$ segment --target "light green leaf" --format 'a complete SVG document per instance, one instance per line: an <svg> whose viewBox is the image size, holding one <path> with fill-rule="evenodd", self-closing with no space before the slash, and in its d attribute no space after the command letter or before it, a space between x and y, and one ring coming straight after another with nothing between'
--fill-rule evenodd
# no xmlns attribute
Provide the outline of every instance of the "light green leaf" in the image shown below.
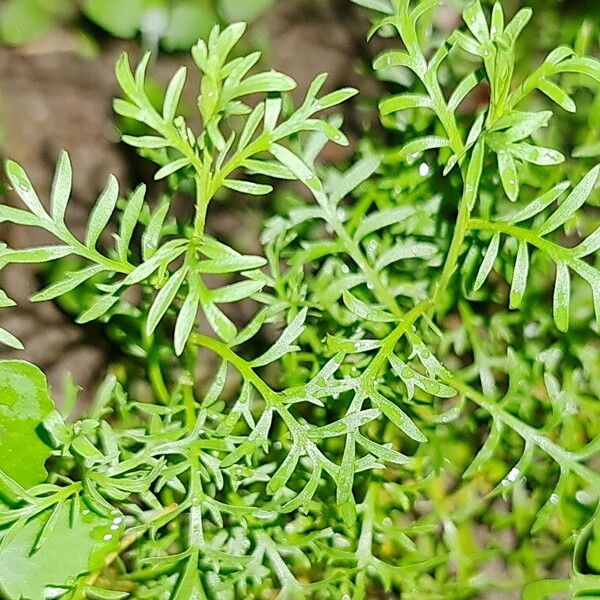
<svg viewBox="0 0 600 600"><path fill-rule="evenodd" d="M473 289L476 291L482 287L492 269L499 250L500 238L500 234L495 234L489 244L474 283Z"/></svg>
<svg viewBox="0 0 600 600"><path fill-rule="evenodd" d="M111 529L113 522L90 511L77 496L72 502L78 502L77 519L72 522L71 502L62 502L56 509L51 529L45 533L45 538L38 550L32 551L51 517L52 511L45 511L32 518L17 531L10 543L4 546L0 552L0 591L7 600L19 600L24 597L33 600L42 600L46 598L45 587L71 587L79 575L101 568L105 557L117 548L123 528Z"/></svg>
<svg viewBox="0 0 600 600"><path fill-rule="evenodd" d="M177 356L180 356L185 348L186 344L195 324L200 302L200 289L199 285L191 283L188 293L177 318L175 329L174 345Z"/></svg>
<svg viewBox="0 0 600 600"><path fill-rule="evenodd" d="M478 84L481 78L477 72L472 72L465 76L460 82L452 94L448 102L448 107L450 111L454 112L466 97Z"/></svg>
<svg viewBox="0 0 600 600"><path fill-rule="evenodd" d="M517 13L510 23L505 27L504 36L513 44L519 36L526 25L527 25L531 18L533 13L532 9L528 8L523 8L517 12Z"/></svg>
<svg viewBox="0 0 600 600"><path fill-rule="evenodd" d="M49 246L45 247L36 247L22 250L8 249L0 250L0 265L9 263L30 264L34 264L47 262L68 256L73 253L73 249L69 246Z"/></svg>
<svg viewBox="0 0 600 600"><path fill-rule="evenodd" d="M82 313L77 317L76 322L80 324L84 324L91 321L99 318L107 312L118 302L119 298L112 295L99 296L89 307L89 308Z"/></svg>
<svg viewBox="0 0 600 600"><path fill-rule="evenodd" d="M489 33L486 18L481 6L479 0L474 1L463 12L462 16L470 31L477 39L480 43L484 44L489 41Z"/></svg>
<svg viewBox="0 0 600 600"><path fill-rule="evenodd" d="M265 103L263 102L257 104L247 119L243 130L239 137L238 144L238 150L244 149L251 141L259 125L265 114Z"/></svg>
<svg viewBox="0 0 600 600"><path fill-rule="evenodd" d="M582 258L591 254L595 253L600 247L600 227L598 227L593 233L584 240L577 246L573 248L571 252L574 256L578 258Z"/></svg>
<svg viewBox="0 0 600 600"><path fill-rule="evenodd" d="M134 192L129 198L123 212L117 242L117 250L120 260L124 263L128 263L128 257L129 249L133 233L138 221L145 198L146 186L142 184L136 188Z"/></svg>
<svg viewBox="0 0 600 600"><path fill-rule="evenodd" d="M366 304L357 298L345 289L342 294L344 304L352 313L363 320L375 322L392 322L396 320L396 317L384 310L380 308Z"/></svg>
<svg viewBox="0 0 600 600"><path fill-rule="evenodd" d="M295 176L285 167L274 161L259 160L253 159L247 159L243 165L249 174L258 174L280 179L290 180L294 180Z"/></svg>
<svg viewBox="0 0 600 600"><path fill-rule="evenodd" d="M212 273L223 274L235 272L248 271L264 266L267 262L263 257L255 256L238 255L230 255L207 260L201 260L196 263L196 267L200 273Z"/></svg>
<svg viewBox="0 0 600 600"><path fill-rule="evenodd" d="M296 86L296 82L290 77L282 73L272 71L253 75L243 81L226 95L224 100L229 101L239 97L257 93L282 92L294 90Z"/></svg>
<svg viewBox="0 0 600 600"><path fill-rule="evenodd" d="M157 180L163 179L169 176L179 170L185 167L189 164L189 159L184 157L169 163L158 170L155 174L154 179Z"/></svg>
<svg viewBox="0 0 600 600"><path fill-rule="evenodd" d="M380 102L379 107L380 115L385 116L392 113L409 109L426 108L431 108L433 107L431 99L429 96L417 94L410 94L401 94L389 97Z"/></svg>
<svg viewBox="0 0 600 600"><path fill-rule="evenodd" d="M490 433L484 444L463 475L463 479L467 479L478 473L491 458L495 450L498 446L501 440L501 436L503 427L495 421L493 421Z"/></svg>
<svg viewBox="0 0 600 600"><path fill-rule="evenodd" d="M554 102L560 106L565 110L572 113L575 113L577 109L575 102L557 85L550 80L542 79L538 85L539 89Z"/></svg>
<svg viewBox="0 0 600 600"><path fill-rule="evenodd" d="M66 273L63 278L59 281L38 292L31 297L31 302L40 302L50 300L67 293L71 291L95 275L106 270L106 267L99 265L93 265L78 271Z"/></svg>
<svg viewBox="0 0 600 600"><path fill-rule="evenodd" d="M600 170L599 164L587 173L559 207L545 222L541 227L539 231L540 235L546 235L564 224L587 200L595 186Z"/></svg>
<svg viewBox="0 0 600 600"><path fill-rule="evenodd" d="M101 234L108 224L117 202L119 189L117 179L111 175L108 180L107 184L98 199L92 211L90 218L85 240L85 244L89 249L94 249Z"/></svg>
<svg viewBox="0 0 600 600"><path fill-rule="evenodd" d="M330 200L332 204L336 205L344 198L375 173L381 163L381 159L376 156L367 156L357 162L335 182L335 186L330 193Z"/></svg>
<svg viewBox="0 0 600 600"><path fill-rule="evenodd" d="M45 375L36 366L22 361L6 360L0 362L0 431L0 470L23 487L28 488L45 481L47 474L44 465L52 451L45 439L40 435L43 421L54 409L54 405L49 396Z"/></svg>
<svg viewBox="0 0 600 600"><path fill-rule="evenodd" d="M141 282L150 276L161 267L165 268L174 260L186 251L189 241L180 239L172 239L165 243L151 258L137 266L134 270L129 273L121 283L125 286L131 286Z"/></svg>
<svg viewBox="0 0 600 600"><path fill-rule="evenodd" d="M450 144L449 140L445 138L437 136L427 136L412 141L405 145L398 154L398 158L403 159L411 159L410 162L412 162L417 158L419 154L427 150L448 147Z"/></svg>
<svg viewBox="0 0 600 600"><path fill-rule="evenodd" d="M391 225L401 223L410 217L415 214L415 208L411 206L401 206L397 207L384 209L367 215L361 222L354 235L355 241L360 241L369 234Z"/></svg>
<svg viewBox="0 0 600 600"><path fill-rule="evenodd" d="M286 354L299 350L299 347L292 343L301 335L305 328L304 324L307 316L307 309L303 308L287 327L284 330L278 339L267 352L252 361L251 364L254 368L264 366L280 358Z"/></svg>
<svg viewBox="0 0 600 600"><path fill-rule="evenodd" d="M529 256L526 242L521 241L518 248L511 287L510 296L510 307L512 310L520 307L526 287L529 268Z"/></svg>
<svg viewBox="0 0 600 600"><path fill-rule="evenodd" d="M450 398L457 395L456 390L431 378L426 376L407 365L395 355L391 355L389 359L393 369L403 382L407 389L410 401L414 396L414 388L418 387L430 395L442 398Z"/></svg>
<svg viewBox="0 0 600 600"><path fill-rule="evenodd" d="M373 406L380 410L388 419L409 437L420 443L427 442L427 439L421 432L409 416L394 403L383 396L374 390L368 392Z"/></svg>
<svg viewBox="0 0 600 600"><path fill-rule="evenodd" d="M219 20L213 4L210 0L182 0L170 5L170 11L167 28L161 40L163 47L170 52L188 50L201 38L207 37L211 29Z"/></svg>
<svg viewBox="0 0 600 600"><path fill-rule="evenodd" d="M223 182L223 186L229 189L242 193L250 195L263 195L268 194L273 191L273 187L269 185L255 183L247 181L225 179Z"/></svg>
<svg viewBox="0 0 600 600"><path fill-rule="evenodd" d="M63 151L60 156L55 173L51 193L51 207L53 220L58 223L64 223L65 212L71 192L72 176L72 170L70 160L67 153Z"/></svg>
<svg viewBox="0 0 600 600"><path fill-rule="evenodd" d="M155 254L158 248L160 239L163 232L163 227L170 208L171 199L166 195L160 199L159 203L141 237L142 254L143 260L147 260Z"/></svg>
<svg viewBox="0 0 600 600"><path fill-rule="evenodd" d="M343 435L356 431L360 427L378 418L382 413L377 409L369 409L356 412L350 412L340 419L326 425L309 430L307 434L309 438L316 440Z"/></svg>
<svg viewBox="0 0 600 600"><path fill-rule="evenodd" d="M569 181L564 181L555 186L550 190L527 204L524 208L500 217L498 220L503 222L514 223L522 222L531 218L540 213L559 197L570 185Z"/></svg>
<svg viewBox="0 0 600 600"><path fill-rule="evenodd" d="M171 146L171 141L161 137L148 135L144 136L138 136L122 135L122 141L127 144L137 148L158 149Z"/></svg>
<svg viewBox="0 0 600 600"><path fill-rule="evenodd" d="M283 462L271 478L267 486L267 493L274 494L285 485L296 468L303 449L297 444L293 444Z"/></svg>
<svg viewBox="0 0 600 600"><path fill-rule="evenodd" d="M572 156L577 158L582 157L593 157L600 156L600 141L589 143L576 147L573 151Z"/></svg>
<svg viewBox="0 0 600 600"><path fill-rule="evenodd" d="M518 144L511 144L509 148L512 155L521 160L530 163L543 166L560 164L566 160L563 154L553 149L549 148L535 146L525 143L520 143Z"/></svg>
<svg viewBox="0 0 600 600"><path fill-rule="evenodd" d="M358 433L357 433L356 438L357 442L364 448L376 457L384 461L402 465L410 463L411 458L397 451L389 444L382 445L367 438Z"/></svg>
<svg viewBox="0 0 600 600"><path fill-rule="evenodd" d="M38 216L28 211L5 205L0 205L0 223L8 222L25 226L42 227L48 229L51 227L51 223L47 220L43 220Z"/></svg>
<svg viewBox="0 0 600 600"><path fill-rule="evenodd" d="M151 335L154 331L166 312L173 302L187 275L187 267L183 266L171 276L166 284L161 289L158 293L149 311L146 326L147 335Z"/></svg>
<svg viewBox="0 0 600 600"><path fill-rule="evenodd" d="M185 563L184 569L180 572L175 589L172 596L172 600L204 600L206 595L203 589L199 574L198 563L198 556L197 551L193 551Z"/></svg>
<svg viewBox="0 0 600 600"><path fill-rule="evenodd" d="M171 122L175 117L177 109L185 83L187 71L185 67L180 67L171 80L167 88L163 108L163 119L167 122Z"/></svg>
<svg viewBox="0 0 600 600"><path fill-rule="evenodd" d="M485 145L483 138L479 138L472 151L471 158L469 164L465 181L464 198L468 206L472 209L475 205L478 195L480 182L483 170L483 165L485 153Z"/></svg>
<svg viewBox="0 0 600 600"><path fill-rule="evenodd" d="M553 300L553 310L555 323L560 331L564 332L568 331L569 319L570 291L570 278L568 266L562 262L556 264L557 269Z"/></svg>
<svg viewBox="0 0 600 600"><path fill-rule="evenodd" d="M19 339L5 329L0 327L0 344L3 344L11 348L19 350L23 350L24 346Z"/></svg>
<svg viewBox="0 0 600 600"><path fill-rule="evenodd" d="M14 161L8 160L5 164L5 170L8 178L14 190L29 209L33 213L43 220L49 220L48 216L32 186L30 181L22 167Z"/></svg>
<svg viewBox="0 0 600 600"><path fill-rule="evenodd" d="M348 87L336 90L318 99L318 100L315 106L319 111L328 109L345 102L359 93L357 89Z"/></svg>
<svg viewBox="0 0 600 600"><path fill-rule="evenodd" d="M216 289L210 291L211 300L215 303L229 303L236 302L249 297L261 290L264 286L264 282L249 280L232 284Z"/></svg>
<svg viewBox="0 0 600 600"><path fill-rule="evenodd" d="M99 26L117 37L126 38L133 38L141 26L143 14L146 9L147 4L145 0L128 0L127 2L115 4L113 0L84 0L83 5L83 10L86 16Z"/></svg>
<svg viewBox="0 0 600 600"><path fill-rule="evenodd" d="M509 200L513 202L517 200L519 193L519 184L515 161L510 153L506 150L502 150L497 154L498 168L503 186Z"/></svg>
<svg viewBox="0 0 600 600"><path fill-rule="evenodd" d="M427 242L420 242L413 240L408 240L398 243L391 248L383 252L376 261L375 266L378 271L398 261L410 259L428 259L434 256L437 252L437 246Z"/></svg>

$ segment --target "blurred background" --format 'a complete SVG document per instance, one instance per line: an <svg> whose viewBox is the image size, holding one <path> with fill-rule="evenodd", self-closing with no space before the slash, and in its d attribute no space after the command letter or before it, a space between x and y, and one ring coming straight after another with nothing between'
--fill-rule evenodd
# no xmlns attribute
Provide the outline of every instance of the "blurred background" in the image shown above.
<svg viewBox="0 0 600 600"><path fill-rule="evenodd" d="M379 82L371 73L371 60L388 42L384 39L365 42L372 15L347 0L0 0L0 155L14 159L26 168L42 200L48 196L55 161L61 149L69 151L73 162L75 210L69 215L74 232L81 232L91 205L111 172L117 175L123 191L140 181L148 182L155 197L162 191L152 182L153 166L118 141L129 125L117 119L112 110L112 99L118 91L112 69L120 51L129 51L133 63L145 50L152 50L151 91L160 101L164 84L180 64L190 65L190 75L196 71L188 51L198 38L206 36L213 25L244 20L250 24L245 48L263 51L263 66L288 73L298 81L297 97L301 97L309 83L319 72L329 71L328 88L353 85L362 92L346 110L344 127L354 141L366 135L376 140L394 135L392 143L402 143L402 131L384 132L377 122L376 98L407 84L401 71ZM58 275L19 268L18 276L8 268L0 273L0 287L20 304L13 309L3 309L0 323L24 341L26 349L17 356L34 362L48 374L51 384L60 391L66 372L71 371L77 384L90 391L120 347L104 330L75 326L73 320L78 299L32 305L26 299L43 281ZM596 0L502 0L506 12L511 13L528 4L537 10L521 45L524 71L542 60L545 49L564 43L574 46L578 52L598 50L600 2ZM224 238L244 236L243 245L252 249L269 208L255 200L217 206L218 218L212 219L214 233ZM583 143L600 130L600 101L589 95L584 100L587 105L577 117L563 115L562 140L571 146ZM424 25L422 35L434 44L444 34L461 24L460 13L466 3L462 0L447 0ZM0 240L16 247L51 241L36 232L0 226ZM323 160L343 166L351 157L354 147L344 149L327 147ZM197 78L190 77L183 109L191 116L194 112ZM0 178L0 202L15 202ZM17 355L2 347L0 357ZM476 110L477 97L464 110ZM52 269L68 269L68 265L60 264Z"/></svg>

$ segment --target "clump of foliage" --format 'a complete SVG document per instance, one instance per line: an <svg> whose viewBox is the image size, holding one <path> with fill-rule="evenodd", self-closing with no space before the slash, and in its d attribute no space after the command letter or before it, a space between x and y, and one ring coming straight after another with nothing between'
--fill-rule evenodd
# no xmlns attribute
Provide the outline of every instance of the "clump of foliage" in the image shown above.
<svg viewBox="0 0 600 600"><path fill-rule="evenodd" d="M249 2L234 0L85 0L79 3L74 0L6 0L0 8L0 42L12 46L17 46L35 41L45 35L57 26L67 24L82 26L82 31L92 23L115 37L129 39L141 34L145 43L153 47L159 44L167 51L188 50L201 37L206 37L216 23L238 20L252 21L257 18L276 1L274 0L253 0Z"/></svg>
<svg viewBox="0 0 600 600"><path fill-rule="evenodd" d="M403 46L377 57L375 69L406 69L412 90L382 99L379 107L385 124L403 131L403 147L379 152L366 140L347 172L321 167L315 159L327 141L347 145L338 117L317 116L356 94L352 88L321 94L326 76L317 76L298 108L288 96L295 83L280 72L251 73L259 54L227 58L245 30L240 23L214 30L191 51L202 76L198 105L203 130L195 133L177 110L187 71L174 74L160 111L149 100L144 87L147 55L133 73L124 55L115 69L124 97L115 101L115 111L150 128L150 134L123 139L160 165L156 175L174 188L193 180L196 195L193 215L175 219L169 194L151 208L142 185L120 201L117 182L111 178L93 210L83 242L66 225L72 171L66 153L59 160L47 212L20 165L8 161L6 175L28 210L2 205L0 220L45 229L59 240L55 246L0 250L1 265L46 262L74 256L81 265L32 298L43 302L85 288L87 301L78 322L99 321L120 332L124 350L139 359L149 385L145 394L118 371L106 377L86 418L69 418L75 392L70 388L62 415L52 406L42 373L21 361L0 362L0 498L0 589L7 598L316 598L371 598L386 589L403 598L481 598L489 590L522 591L529 600L563 592L582 598L600 594L600 553L598 446L600 275L597 265L600 229L590 230L585 203L595 194L599 165L572 182L565 180L563 153L544 144L551 111L523 109L527 100L540 92L568 112L577 109L562 79L572 74L600 83L600 62L560 46L523 80L514 78L517 41L532 12L523 9L507 24L498 2L488 18L477 1L464 11L465 24L426 57L417 33L417 21L438 1L355 0L383 14L372 28L398 34ZM247 255L206 233L210 207L224 189L248 195L268 195L275 179L301 182L310 196L296 196L265 224L262 256ZM489 89L489 100L473 116L458 109L479 85ZM98 241L116 211L119 221L114 248L100 251ZM240 325L222 305L252 302L254 317ZM477 65L454 85L452 60L467 53ZM2 342L19 347L19 341L3 329ZM212 372L210 379L196 377L199 363ZM563 563L573 556L568 578Z"/></svg>

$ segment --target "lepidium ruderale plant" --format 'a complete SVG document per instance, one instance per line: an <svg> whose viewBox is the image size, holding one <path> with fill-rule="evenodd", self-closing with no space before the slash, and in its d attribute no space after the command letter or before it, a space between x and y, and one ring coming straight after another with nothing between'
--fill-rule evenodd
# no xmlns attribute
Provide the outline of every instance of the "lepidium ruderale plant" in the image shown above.
<svg viewBox="0 0 600 600"><path fill-rule="evenodd" d="M146 136L124 139L160 165L156 178L168 178L171 186L195 184L194 212L188 220L174 218L169 194L151 209L141 187L122 200L112 178L92 213L84 242L77 239L64 223L72 183L69 159L60 157L48 213L19 165L7 163L7 177L28 210L2 206L1 220L47 229L59 242L51 247L1 250L1 263L45 262L75 255L82 266L33 297L40 302L83 289L92 296L78 319L123 329L123 348L139 360L152 393L142 396L119 367L105 379L86 418L74 420L67 415L75 393L68 385L63 415L54 408L41 372L19 360L0 363L0 424L0 589L6 598L142 598L171 599L298 598L367 599L388 592L401 598L483 598L489 590L523 591L532 599L560 591L589 596L598 590L598 525L594 520L600 477L593 467L599 433L594 402L599 387L593 303L600 277L591 260L600 239L596 233L571 248L557 233L580 214L596 183L597 168L573 184L555 181L536 166L561 162L560 152L539 146L538 135L551 114L526 112L519 107L537 88L571 110L557 74L576 71L599 79L600 64L560 49L524 82L512 82L514 47L528 12L505 26L499 5L488 21L478 3L464 13L473 35L457 30L432 58L423 56L414 24L434 4L359 0L385 14L379 26L396 28L406 48L380 57L375 66L402 66L415 72L415 91L381 101L385 119L399 110L431 111L436 121L415 120L415 130L433 129L425 138L412 139L399 151L373 152L368 141L360 145L360 159L345 173L320 167L316 159L325 142L347 143L337 118L319 119L314 115L351 97L355 90L319 94L326 77L318 76L298 109L286 95L295 82L278 72L251 74L259 55L228 58L244 29L241 24L218 30L192 50L202 76L198 107L203 127L198 135L177 112L187 72L176 72L159 111L145 92L146 56L133 74L125 56L116 67L124 97L115 101L116 112L149 128ZM311 198L290 196L281 214L269 220L262 237L264 256L247 256L206 233L211 206L224 188L250 195L271 194L273 179L302 182ZM449 52L473 52L484 64L448 96L439 71ZM474 119L456 116L459 103L483 79L490 84L490 101ZM253 299L256 315L239 328L219 306ZM570 274L590 283L569 328ZM100 251L98 241L115 211L120 220L114 250ZM573 577L559 579L561 558L574 553ZM209 378L196 378L198 362L208 365L217 363ZM548 278L557 279L554 302L547 300ZM214 274L226 278L223 286L208 285ZM135 304L127 290L142 287ZM410 166L421 154L431 162Z"/></svg>

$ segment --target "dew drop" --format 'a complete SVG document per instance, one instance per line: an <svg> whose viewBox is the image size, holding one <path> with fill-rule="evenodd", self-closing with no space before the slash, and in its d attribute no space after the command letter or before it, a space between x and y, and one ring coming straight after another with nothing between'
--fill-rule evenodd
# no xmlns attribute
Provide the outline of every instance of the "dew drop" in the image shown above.
<svg viewBox="0 0 600 600"><path fill-rule="evenodd" d="M513 467L506 477L510 482L514 482L518 479L520 472L519 468Z"/></svg>
<svg viewBox="0 0 600 600"><path fill-rule="evenodd" d="M559 496L555 493L552 493L550 497L550 503L554 504L558 504L559 500Z"/></svg>
<svg viewBox="0 0 600 600"><path fill-rule="evenodd" d="M108 541L112 539L113 537L113 535L111 534L106 534L103 536L103 540L106 541Z"/></svg>
<svg viewBox="0 0 600 600"><path fill-rule="evenodd" d="M413 371L408 367L406 367L402 369L401 374L402 378L407 379L412 379L413 377Z"/></svg>
<svg viewBox="0 0 600 600"><path fill-rule="evenodd" d="M426 177L429 173L430 172L430 168L428 164L426 163L421 163L419 167L419 173L422 177Z"/></svg>
<svg viewBox="0 0 600 600"><path fill-rule="evenodd" d="M119 525L115 524L114 524L110 526L110 529L114 531L118 530L119 529Z"/></svg>
<svg viewBox="0 0 600 600"><path fill-rule="evenodd" d="M341 270L344 273L349 273L350 271L349 267L346 265L342 265Z"/></svg>

